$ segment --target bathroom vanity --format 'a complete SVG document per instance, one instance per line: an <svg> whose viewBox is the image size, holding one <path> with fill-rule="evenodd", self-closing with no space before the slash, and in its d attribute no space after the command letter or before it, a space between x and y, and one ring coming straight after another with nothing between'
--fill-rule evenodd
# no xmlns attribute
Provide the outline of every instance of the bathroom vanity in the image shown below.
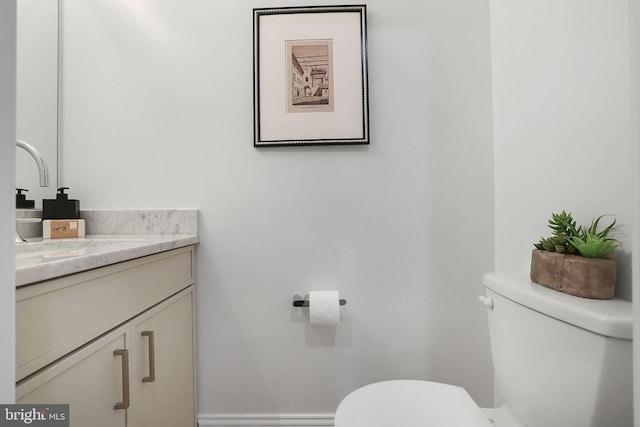
<svg viewBox="0 0 640 427"><path fill-rule="evenodd" d="M198 241L197 234L165 235L90 236L84 239L33 242L17 247L16 288L16 402L26 404L70 404L70 426L195 426L195 416L194 261L195 245Z"/></svg>

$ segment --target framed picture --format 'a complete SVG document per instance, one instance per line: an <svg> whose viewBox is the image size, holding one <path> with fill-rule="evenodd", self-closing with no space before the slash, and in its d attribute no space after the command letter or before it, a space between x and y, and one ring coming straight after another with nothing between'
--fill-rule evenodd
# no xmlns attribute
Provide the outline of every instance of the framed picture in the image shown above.
<svg viewBox="0 0 640 427"><path fill-rule="evenodd" d="M254 146L342 145L349 144L369 144L368 80L367 57L366 5L345 5L254 9Z"/></svg>

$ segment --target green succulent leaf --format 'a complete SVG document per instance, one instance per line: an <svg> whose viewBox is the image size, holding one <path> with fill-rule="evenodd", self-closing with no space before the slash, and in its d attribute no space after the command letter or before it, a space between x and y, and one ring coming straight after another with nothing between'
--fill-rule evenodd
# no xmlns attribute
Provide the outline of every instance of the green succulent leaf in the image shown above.
<svg viewBox="0 0 640 427"><path fill-rule="evenodd" d="M592 221L591 225L587 231L587 233L595 235L599 237L602 237L607 238L609 232L613 230L615 230L614 227L616 223L616 222L615 218L612 223L599 233L597 230L599 222L605 215L601 215L601 216Z"/></svg>
<svg viewBox="0 0 640 427"><path fill-rule="evenodd" d="M548 225L554 233L555 236L565 236L570 237L579 235L578 230L576 227L576 221L572 218L572 214L568 213L563 210L561 214L552 213L552 218L549 220Z"/></svg>
<svg viewBox="0 0 640 427"><path fill-rule="evenodd" d="M603 236L599 237L595 234L587 234L585 239L577 237L572 237L571 242L581 254L583 256L587 258L599 258L609 253L621 244L616 241L613 241Z"/></svg>

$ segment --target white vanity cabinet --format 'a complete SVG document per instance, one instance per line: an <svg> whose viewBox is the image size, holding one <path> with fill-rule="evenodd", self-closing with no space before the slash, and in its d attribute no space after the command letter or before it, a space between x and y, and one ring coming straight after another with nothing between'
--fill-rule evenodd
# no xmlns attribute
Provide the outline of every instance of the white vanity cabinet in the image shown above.
<svg viewBox="0 0 640 427"><path fill-rule="evenodd" d="M17 403L51 404L70 403L70 426L195 427L194 292L193 258L195 252L191 246L75 274L17 289L17 383L16 395Z"/></svg>
<svg viewBox="0 0 640 427"><path fill-rule="evenodd" d="M131 377L132 381L131 386L132 402L129 412L129 426L195 426L194 379L193 302L193 288L167 301L166 306L147 312L131 321L131 351L132 355Z"/></svg>

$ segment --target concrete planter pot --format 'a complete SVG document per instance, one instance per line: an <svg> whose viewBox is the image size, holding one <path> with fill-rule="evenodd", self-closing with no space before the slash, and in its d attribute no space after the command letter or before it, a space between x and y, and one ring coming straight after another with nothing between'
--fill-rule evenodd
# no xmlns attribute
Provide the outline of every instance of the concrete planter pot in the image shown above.
<svg viewBox="0 0 640 427"><path fill-rule="evenodd" d="M530 277L533 282L564 293L585 298L606 300L614 298L616 277L616 260L600 258L587 258L580 256L555 253L536 249L532 253L531 270Z"/></svg>

